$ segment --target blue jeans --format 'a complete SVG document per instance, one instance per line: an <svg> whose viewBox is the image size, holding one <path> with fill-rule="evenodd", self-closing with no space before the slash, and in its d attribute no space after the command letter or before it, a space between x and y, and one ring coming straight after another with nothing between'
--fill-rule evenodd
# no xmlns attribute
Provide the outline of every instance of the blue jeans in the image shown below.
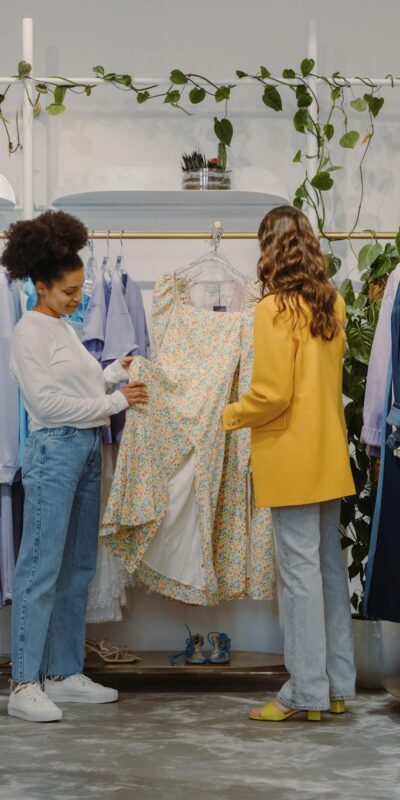
<svg viewBox="0 0 400 800"><path fill-rule="evenodd" d="M99 520L101 465L101 428L80 430L68 427L53 429L43 429L33 432L27 440L22 474L25 493L23 536L14 578L12 613L12 675L14 682L35 682L41 674L47 675L66 676L82 671L84 658L85 618L88 585L95 573Z"/></svg>
<svg viewBox="0 0 400 800"><path fill-rule="evenodd" d="M315 504L271 509L275 530L280 571L284 586L283 603L284 643L285 664L290 676L278 694L278 699L286 706L299 709L327 709L331 699L346 699L355 695L355 670L353 658L353 636L348 586L343 563L339 536L340 500L334 500Z"/></svg>

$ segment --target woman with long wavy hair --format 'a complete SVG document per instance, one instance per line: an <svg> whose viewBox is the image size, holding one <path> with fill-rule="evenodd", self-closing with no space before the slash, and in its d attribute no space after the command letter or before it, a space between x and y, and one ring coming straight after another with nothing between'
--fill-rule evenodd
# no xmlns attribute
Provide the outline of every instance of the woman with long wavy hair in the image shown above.
<svg viewBox="0 0 400 800"><path fill-rule="evenodd" d="M283 605L285 663L290 676L275 699L249 714L253 720L283 721L301 711L307 711L309 719L319 719L321 711L344 712L346 699L354 695L355 676L349 596L339 538L340 499L355 492L350 465L342 396L342 362L345 346L345 303L329 280L326 258L321 253L319 242L306 216L295 208L284 206L270 211L262 220L259 230L260 257L258 263L258 274L262 287L262 297L255 314L254 364L251 388L238 402L225 406L223 423L226 431L251 427L251 463L256 507L271 507L276 536L279 566L284 588Z"/></svg>

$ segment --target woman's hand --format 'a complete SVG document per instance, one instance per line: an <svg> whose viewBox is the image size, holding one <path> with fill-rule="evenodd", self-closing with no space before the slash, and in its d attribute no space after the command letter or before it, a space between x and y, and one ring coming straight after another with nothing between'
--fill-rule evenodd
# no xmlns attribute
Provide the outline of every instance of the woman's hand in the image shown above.
<svg viewBox="0 0 400 800"><path fill-rule="evenodd" d="M124 396L128 402L130 406L137 404L147 404L148 400L148 395L145 384L137 382L131 382L127 384L122 386L121 386L119 390Z"/></svg>
<svg viewBox="0 0 400 800"><path fill-rule="evenodd" d="M126 356L118 359L123 369L128 369L134 358L133 356Z"/></svg>

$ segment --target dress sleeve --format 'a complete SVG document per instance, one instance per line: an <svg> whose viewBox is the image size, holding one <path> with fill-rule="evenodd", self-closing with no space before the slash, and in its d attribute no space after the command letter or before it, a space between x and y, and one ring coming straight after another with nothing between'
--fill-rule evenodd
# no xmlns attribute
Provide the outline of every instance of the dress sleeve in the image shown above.
<svg viewBox="0 0 400 800"><path fill-rule="evenodd" d="M278 315L274 296L269 296L259 303L256 309L254 331L254 364L250 391L242 395L240 401L226 406L223 415L224 430L232 430L247 427L254 428L265 425L281 415L289 406L293 393L293 386L296 343L290 323L285 315Z"/></svg>

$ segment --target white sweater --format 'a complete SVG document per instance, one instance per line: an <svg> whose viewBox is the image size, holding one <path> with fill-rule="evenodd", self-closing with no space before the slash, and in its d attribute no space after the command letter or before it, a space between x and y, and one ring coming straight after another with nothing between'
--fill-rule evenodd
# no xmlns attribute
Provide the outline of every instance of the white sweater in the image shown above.
<svg viewBox="0 0 400 800"><path fill-rule="evenodd" d="M35 311L27 311L22 317L14 329L11 346L11 370L20 387L26 408L29 414L31 430L69 426L82 429L106 425L110 422L109 417L128 407L128 402L119 390L107 395L117 383L128 380L128 373L117 360L103 371L96 359L86 351L70 324L64 318L54 318Z"/></svg>

